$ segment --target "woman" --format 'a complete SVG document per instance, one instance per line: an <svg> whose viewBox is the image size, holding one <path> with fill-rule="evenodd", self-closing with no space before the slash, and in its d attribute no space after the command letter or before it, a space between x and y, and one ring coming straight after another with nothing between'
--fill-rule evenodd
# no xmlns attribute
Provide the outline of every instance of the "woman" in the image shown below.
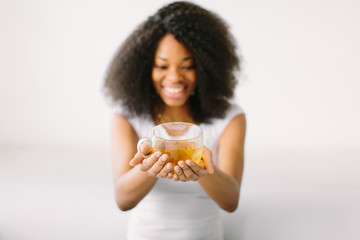
<svg viewBox="0 0 360 240"><path fill-rule="evenodd" d="M122 45L110 65L104 86L107 93L116 104L116 109L111 126L113 171L116 201L120 209L124 211L132 209L132 215L128 226L127 239L223 239L223 232L219 215L220 209L230 212L235 211L238 205L243 168L245 128L245 115L239 106L230 103L236 83L234 72L239 69L239 60L235 52L236 46L226 24L215 14L190 2L175 2L160 9L137 28ZM166 122L188 122L200 125L204 131L204 143L206 147L203 154L206 165L205 169L192 161L181 161L172 170L172 164L167 163L168 155L157 152L147 159L143 159L136 149L139 138L151 135L152 126Z"/></svg>

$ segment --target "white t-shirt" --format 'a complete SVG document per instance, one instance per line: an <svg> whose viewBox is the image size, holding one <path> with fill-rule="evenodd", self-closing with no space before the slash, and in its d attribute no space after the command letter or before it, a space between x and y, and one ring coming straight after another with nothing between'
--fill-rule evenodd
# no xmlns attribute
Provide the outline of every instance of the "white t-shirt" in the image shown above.
<svg viewBox="0 0 360 240"><path fill-rule="evenodd" d="M223 240L223 235L222 225L220 219L220 209L216 203L203 190L198 183L193 181L185 182L176 182L172 180L159 178L149 193L144 197L132 211L132 215L128 224L127 237L128 240L183 240L187 239L196 240ZM233 104L227 112L225 118L221 119L217 118L212 120L212 124L200 124L204 133L204 145L213 152L213 163L217 164L218 139L232 118L245 112L238 106ZM154 126L153 120L149 117L127 117L139 137L151 137L151 131ZM126 116L127 114L118 107L115 112Z"/></svg>

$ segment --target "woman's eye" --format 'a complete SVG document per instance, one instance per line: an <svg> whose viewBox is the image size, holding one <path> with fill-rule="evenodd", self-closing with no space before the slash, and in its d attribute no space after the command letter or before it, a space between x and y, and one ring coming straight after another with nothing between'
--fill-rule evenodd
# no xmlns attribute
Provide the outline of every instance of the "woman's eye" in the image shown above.
<svg viewBox="0 0 360 240"><path fill-rule="evenodd" d="M155 65L157 69L158 68L162 70L168 69L167 68L167 66L161 65Z"/></svg>
<svg viewBox="0 0 360 240"><path fill-rule="evenodd" d="M184 66L183 69L190 70L195 68L195 66L193 65L189 66Z"/></svg>

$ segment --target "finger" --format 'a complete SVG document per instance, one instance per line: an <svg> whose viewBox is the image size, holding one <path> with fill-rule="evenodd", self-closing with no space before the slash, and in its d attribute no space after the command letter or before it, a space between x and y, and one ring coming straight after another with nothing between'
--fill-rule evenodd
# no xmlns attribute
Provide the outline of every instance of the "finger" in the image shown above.
<svg viewBox="0 0 360 240"><path fill-rule="evenodd" d="M137 152L134 157L134 158L129 161L129 165L134 167L135 166L141 163L142 163L142 162L144 159L139 152Z"/></svg>
<svg viewBox="0 0 360 240"><path fill-rule="evenodd" d="M191 168L194 173L198 175L198 177L201 177L207 174L207 170L202 168L201 166L193 161L189 160L187 160L186 163L187 164L189 168Z"/></svg>
<svg viewBox="0 0 360 240"><path fill-rule="evenodd" d="M187 180L181 168L177 165L174 167L175 172L178 177L178 180L183 181L187 181Z"/></svg>
<svg viewBox="0 0 360 240"><path fill-rule="evenodd" d="M154 174L155 172L157 177L163 178L167 177L168 173L170 172L172 168L172 164L171 163L167 163L168 157L168 155L167 154L163 154L150 170L154 172Z"/></svg>
<svg viewBox="0 0 360 240"><path fill-rule="evenodd" d="M175 181L179 181L179 176L175 173L174 172L172 179Z"/></svg>
<svg viewBox="0 0 360 240"><path fill-rule="evenodd" d="M199 177L187 164L186 165L184 161L180 161L179 160L178 165L181 167L185 177L189 180L196 181Z"/></svg>
<svg viewBox="0 0 360 240"><path fill-rule="evenodd" d="M140 152L144 155L146 156L151 154L153 149L152 149L151 145L147 142L143 142L140 147Z"/></svg>
<svg viewBox="0 0 360 240"><path fill-rule="evenodd" d="M191 171L197 172L201 169L200 166L193 161L191 160L186 160L186 164L193 170Z"/></svg>
<svg viewBox="0 0 360 240"><path fill-rule="evenodd" d="M204 145L203 151L203 155L202 157L205 163L206 168L208 172L208 173L213 174L214 172L214 166L212 160L212 154L210 150L206 147Z"/></svg>
<svg viewBox="0 0 360 240"><path fill-rule="evenodd" d="M142 171L146 171L150 169L157 161L159 157L160 157L162 153L159 151L157 151L148 158L144 159L141 164L141 168L140 168Z"/></svg>
<svg viewBox="0 0 360 240"><path fill-rule="evenodd" d="M163 156L162 154L148 171L153 175L158 175L161 171L165 165L167 160L168 160L168 156L167 154L163 154Z"/></svg>
<svg viewBox="0 0 360 240"><path fill-rule="evenodd" d="M169 172L167 176L168 179L172 179L173 177L173 173L171 172Z"/></svg>
<svg viewBox="0 0 360 240"><path fill-rule="evenodd" d="M172 175L171 171L173 167L172 163L167 163L163 168L159 174L156 176L163 178L171 178L172 176Z"/></svg>

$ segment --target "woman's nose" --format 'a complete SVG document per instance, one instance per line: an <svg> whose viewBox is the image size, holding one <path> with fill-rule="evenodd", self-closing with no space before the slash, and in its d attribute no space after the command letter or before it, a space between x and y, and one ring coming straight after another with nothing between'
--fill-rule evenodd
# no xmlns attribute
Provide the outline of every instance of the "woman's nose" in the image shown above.
<svg viewBox="0 0 360 240"><path fill-rule="evenodd" d="M168 80L174 81L175 82L181 80L182 78L181 74L178 68L170 68L167 76Z"/></svg>

